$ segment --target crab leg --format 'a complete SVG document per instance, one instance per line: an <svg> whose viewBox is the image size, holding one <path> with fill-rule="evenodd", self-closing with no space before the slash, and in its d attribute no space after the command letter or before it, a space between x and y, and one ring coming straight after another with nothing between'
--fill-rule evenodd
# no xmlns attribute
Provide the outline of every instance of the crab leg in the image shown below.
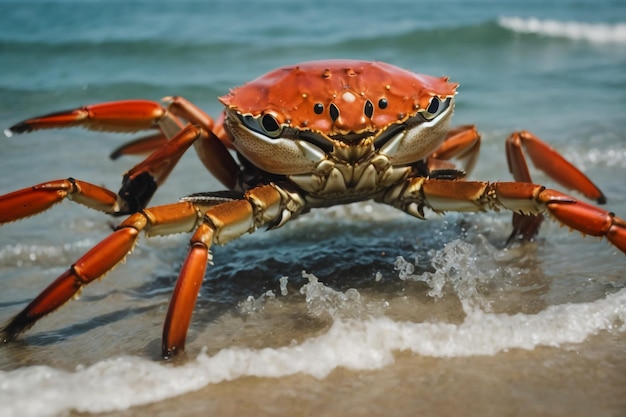
<svg viewBox="0 0 626 417"><path fill-rule="evenodd" d="M423 207L428 207L438 212L451 211L482 211L506 209L523 215L547 213L560 222L584 234L605 237L622 252L626 253L626 221L605 210L577 200L558 191L547 189L540 185L522 182L470 182L427 179L421 177L408 179L404 184L392 188L383 198L383 202L390 204L420 218L424 218Z"/></svg>
<svg viewBox="0 0 626 417"><path fill-rule="evenodd" d="M128 142L117 148L110 154L110 158L114 161L124 155L148 155L166 143L169 139L162 133L158 133L156 134L143 137Z"/></svg>
<svg viewBox="0 0 626 417"><path fill-rule="evenodd" d="M170 112L178 116L204 128L208 135L195 143L195 149L199 158L210 172L224 185L231 190L235 187L237 175L239 171L239 167L237 163L228 151L227 147L232 147L230 136L226 132L223 127L223 112L216 123L205 113L201 109L182 97L177 96L175 97L167 97L163 100L169 103L168 108Z"/></svg>
<svg viewBox="0 0 626 417"><path fill-rule="evenodd" d="M133 248L141 231L158 234L179 232L192 230L198 220L199 215L197 210L192 203L183 202L165 206L155 207L145 211L133 214L110 235L95 246L73 264L4 327L0 340L5 342L15 339L18 335L32 326L37 320L55 310L67 302L84 286L101 277L120 263Z"/></svg>
<svg viewBox="0 0 626 417"><path fill-rule="evenodd" d="M42 129L76 127L80 126L92 130L116 132L134 132L142 130L156 129L160 127L167 135L171 136L180 130L181 124L157 102L146 100L124 100L90 105L75 109L51 113L22 121L9 128L9 133L23 133Z"/></svg>
<svg viewBox="0 0 626 417"><path fill-rule="evenodd" d="M512 134L506 141L507 160L511 171L516 181L531 182L530 174L521 147L525 149L535 166L567 189L579 191L588 198L602 204L606 203L606 198L598 187L583 173L549 145L528 131L520 131Z"/></svg>
<svg viewBox="0 0 626 417"><path fill-rule="evenodd" d="M278 223L288 211L290 216L300 210L304 203L275 185L267 185L250 190L239 199L226 198L217 193L191 196L178 203L146 209L131 215L110 235L95 246L73 264L4 327L0 340L5 342L15 339L18 335L32 326L36 321L60 307L73 297L81 288L104 275L122 261L132 249L142 231L148 236L163 235L196 230L191 239L189 254L184 262L170 303L163 330L163 357L170 357L184 349L185 339L200 286L203 280L211 243L222 244L254 230L261 225Z"/></svg>
<svg viewBox="0 0 626 417"><path fill-rule="evenodd" d="M43 183L0 196L0 225L37 214L48 209L65 198L67 198L91 208L108 213L116 213L119 209L116 194L102 187L72 178L62 180L56 180Z"/></svg>
<svg viewBox="0 0 626 417"><path fill-rule="evenodd" d="M275 185L267 185L250 190L239 200L234 200L209 208L205 213L203 221L190 240L190 250L181 270L175 289L172 296L163 329L162 346L162 354L164 358L169 358L184 350L186 336L197 296L205 273L206 263L211 243L223 244L268 223L272 224L280 221L287 211L289 217L302 208L304 202L292 198L296 195L290 195ZM205 198L201 195L189 197L190 201L202 203Z"/></svg>
<svg viewBox="0 0 626 417"><path fill-rule="evenodd" d="M190 249L181 269L169 306L163 329L162 340L162 357L167 358L172 357L178 352L184 350L186 336L196 301L206 270L207 261L210 257L209 249L214 237L214 230L206 224L202 224L197 229L190 241Z"/></svg>
<svg viewBox="0 0 626 417"><path fill-rule="evenodd" d="M119 209L124 213L134 212L145 207L158 187L165 181L184 153L195 141L206 136L207 132L193 125L187 125L186 127L155 151L143 161L132 168L124 175L122 186L118 194L124 205Z"/></svg>
<svg viewBox="0 0 626 417"><path fill-rule="evenodd" d="M184 125L179 118L197 125L205 132L195 145L199 157L210 172L222 183L230 189L235 187L239 166L227 149L231 144L230 136L224 130L222 116L216 124L209 115L182 97L167 97L163 100L169 103L165 109L159 102L144 100L126 100L95 104L75 109L52 113L28 119L16 124L5 131L8 136L17 133L29 132L42 129L76 127L82 127L93 130L116 132L134 132L142 130L159 129L161 133L129 142L116 149L110 156L114 159L125 154L134 154L158 150L167 139L172 139L183 129ZM167 178L166 173L161 178Z"/></svg>
<svg viewBox="0 0 626 417"><path fill-rule="evenodd" d="M190 134L196 138L200 135L196 129L192 132L186 131L180 121L157 102L145 100L126 100L91 105L72 110L57 112L25 120L9 128L5 133L9 136L14 133L20 133L43 129L81 126L91 130L97 130L117 132L132 132L149 129L160 129L162 135L172 139L163 142L156 151L142 163L136 166L124 176L122 187L118 194L120 207L117 206L117 197L112 203L110 196L106 195L104 208L99 207L99 199L87 199L85 204L109 213L125 213L137 211L145 206L156 190L157 186L165 180L183 153L193 142L194 138L189 138ZM59 201L69 193L63 190L70 188L67 184L58 181L33 187L30 191L24 190L0 197L0 207L4 206L7 210L4 216L9 221L37 213ZM36 202L37 197L42 195L41 188L50 191L40 202ZM24 208L19 205L25 201L29 204L23 215L19 214ZM153 139L147 148L155 146ZM56 187L59 191L56 195L53 191ZM146 139L142 144L145 150Z"/></svg>
<svg viewBox="0 0 626 417"><path fill-rule="evenodd" d="M137 238L138 230L131 228L124 228L118 230L94 247L54 281L25 308L17 315L2 329L1 341L6 342L12 340L20 333L31 327L36 321L64 304L71 298L85 285L104 274L122 260L131 249Z"/></svg>
<svg viewBox="0 0 626 417"><path fill-rule="evenodd" d="M0 224L10 222L34 215L46 210L55 204L67 198L94 209L111 214L129 213L137 211L144 207L152 196L158 185L164 181L184 152L195 140L203 135L204 131L189 124L187 127L143 161L125 174L122 187L118 195L102 187L72 178L47 182L0 196Z"/></svg>
<svg viewBox="0 0 626 417"><path fill-rule="evenodd" d="M223 184L231 190L235 187L239 167L227 149L231 145L230 138L223 128L223 115L218 119L217 123L201 109L182 97L176 96L174 97L166 97L162 100L168 104L166 115L179 117L201 127L207 133L196 141L194 145L199 158L210 172ZM157 134L132 141L116 149L110 156L115 159L124 154L136 154L157 149L168 138L161 134Z"/></svg>
<svg viewBox="0 0 626 417"><path fill-rule="evenodd" d="M449 160L453 158L464 160L463 169L468 174L472 171L478 158L480 149L481 137L474 125L463 125L450 130L445 140L429 158L429 167L436 160Z"/></svg>
<svg viewBox="0 0 626 417"><path fill-rule="evenodd" d="M533 183L524 154L525 149L534 165L566 188L581 192L587 197L596 201L600 204L604 204L606 199L598 187L593 184L590 179L550 146L528 131L522 131L511 134L506 141L506 152L509 169L516 181ZM543 219L543 214L531 215L514 213L512 217L513 230L508 240L510 241L518 236L525 240L529 240L537 234Z"/></svg>

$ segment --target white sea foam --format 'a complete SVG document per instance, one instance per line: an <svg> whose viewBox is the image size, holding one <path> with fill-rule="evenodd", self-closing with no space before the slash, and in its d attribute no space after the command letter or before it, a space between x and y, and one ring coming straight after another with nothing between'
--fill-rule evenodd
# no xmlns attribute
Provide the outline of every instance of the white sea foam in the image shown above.
<svg viewBox="0 0 626 417"><path fill-rule="evenodd" d="M0 373L0 415L5 417L22 416L57 416L72 410L95 413L127 409L132 406L155 402L197 390L210 385L247 376L276 378L303 373L321 379L337 368L356 370L375 370L392 363L396 352L409 351L419 355L434 357L461 357L477 355L492 355L511 349L533 349L539 346L560 346L580 342L601 331L626 332L626 288L593 302L553 305L536 314L496 314L483 307L474 290L482 278L467 283L455 278L454 268L478 272L469 274L479 276L484 272L474 263L476 253L469 244L456 240L434 256L435 273L414 274L406 261L398 261L403 279L422 280L432 287L431 296L438 298L444 286L455 293L462 302L465 318L461 323L431 321L418 323L391 319L381 314L373 316L343 314L363 305L358 290L337 291L322 284L313 275L303 274L310 281L300 289L311 315L325 314L333 319L327 332L299 343L275 348L254 349L237 347L226 348L213 355L202 353L192 360L178 367L137 357L120 357L107 359L90 366L80 366L70 372L46 366L27 367ZM267 293L252 303L253 307L267 298L278 297L273 293Z"/></svg>
<svg viewBox="0 0 626 417"><path fill-rule="evenodd" d="M551 37L558 37L586 41L594 43L619 43L626 44L626 22L610 24L606 23L590 23L571 21L543 20L535 18L505 17L501 17L497 20L499 25L510 30L521 33L528 33Z"/></svg>
<svg viewBox="0 0 626 417"><path fill-rule="evenodd" d="M208 385L247 376L276 378L301 373L323 378L338 367L359 370L378 369L394 361L393 353L397 351L410 351L417 354L438 357L452 357L476 355L491 355L512 348L532 349L538 346L558 346L571 343L578 343L601 330L625 330L623 324L626 320L626 289L595 302L553 306L536 315L518 314L514 315L492 314L473 309L462 324L397 322L385 317L362 320L336 320L326 333L299 345L256 350L239 348L224 349L211 357L203 353L185 365L176 367L136 357L121 357L105 360L88 367L79 367L72 373L45 366L31 367L0 373L0 414L6 417L19 416L54 416L70 410L85 412L102 412L125 409L131 406L154 402L196 390ZM31 395L34 391L38 394L35 401Z"/></svg>

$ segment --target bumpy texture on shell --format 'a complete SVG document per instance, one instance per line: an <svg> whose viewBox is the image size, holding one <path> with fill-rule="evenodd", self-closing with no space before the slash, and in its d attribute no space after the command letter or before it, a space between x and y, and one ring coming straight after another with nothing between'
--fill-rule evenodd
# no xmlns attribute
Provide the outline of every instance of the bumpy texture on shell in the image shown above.
<svg viewBox="0 0 626 417"><path fill-rule="evenodd" d="M393 123L403 120L428 107L431 97L447 98L454 95L458 84L449 82L447 77L435 77L413 73L385 63L347 60L327 60L304 63L276 69L240 87L231 90L229 94L220 98L221 103L241 114L257 117L268 113L273 115L280 124L287 124L305 130L317 131L330 136L339 134L371 132L384 128ZM366 106L373 112L366 111Z"/></svg>

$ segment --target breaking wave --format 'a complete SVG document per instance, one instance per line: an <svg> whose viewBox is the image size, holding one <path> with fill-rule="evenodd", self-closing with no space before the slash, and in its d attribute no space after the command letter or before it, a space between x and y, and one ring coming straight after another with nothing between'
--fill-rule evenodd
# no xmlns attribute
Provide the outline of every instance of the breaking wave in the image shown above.
<svg viewBox="0 0 626 417"><path fill-rule="evenodd" d="M543 20L535 18L505 17L498 18L498 24L502 27L515 32L527 34L533 34L550 37L565 38L578 41L586 41L599 44L612 43L626 44L626 22L610 24L608 23L590 23L571 21Z"/></svg>
<svg viewBox="0 0 626 417"><path fill-rule="evenodd" d="M486 266L477 261L477 247L456 239L433 255L434 272L415 273L415 265L399 257L396 264L400 279L423 282L430 288L429 297L440 299L444 290L460 300L465 318L458 323L439 321L415 322L388 318L380 309L373 311L358 290L337 291L319 282L315 276L302 272L308 282L299 288L299 297L303 296L309 315L316 317L328 316L331 323L325 332L298 343L269 348L228 347L211 354L203 351L196 358L178 366L156 362L138 357L124 356L104 360L89 366L78 365L72 372L48 366L33 366L0 373L0 411L3 416L57 416L72 410L92 413L123 410L133 406L155 402L194 391L213 384L248 376L274 378L303 374L322 379L338 368L354 370L375 370L393 363L395 352L407 351L429 357L461 357L479 355L492 355L511 349L533 349L539 346L557 347L580 342L601 331L626 332L626 290L622 289L603 298L589 302L552 305L535 314L522 313L510 314L492 312L480 295L480 286L492 271L493 266ZM247 315L262 311L264 304L279 301L288 294L286 278L281 280L279 296L270 291L257 298L251 297L238 307ZM37 401L33 401L32 392L37 392Z"/></svg>

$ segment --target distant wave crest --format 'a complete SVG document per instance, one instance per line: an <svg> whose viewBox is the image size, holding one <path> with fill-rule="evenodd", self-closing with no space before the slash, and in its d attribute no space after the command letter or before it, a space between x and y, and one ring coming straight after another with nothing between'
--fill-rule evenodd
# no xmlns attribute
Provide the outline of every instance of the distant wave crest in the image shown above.
<svg viewBox="0 0 626 417"><path fill-rule="evenodd" d="M610 24L606 23L590 23L571 21L543 20L535 18L505 17L500 17L497 22L500 26L512 31L520 33L534 34L551 37L557 37L591 42L594 43L617 43L626 44L626 22Z"/></svg>

